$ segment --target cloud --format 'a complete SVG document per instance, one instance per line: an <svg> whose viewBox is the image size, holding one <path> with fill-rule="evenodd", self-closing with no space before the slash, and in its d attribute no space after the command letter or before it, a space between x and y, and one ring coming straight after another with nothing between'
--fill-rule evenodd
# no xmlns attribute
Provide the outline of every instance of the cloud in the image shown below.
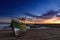
<svg viewBox="0 0 60 40"><path fill-rule="evenodd" d="M37 16L33 14L27 13L23 13L27 16L28 16L40 18L40 16Z"/></svg>
<svg viewBox="0 0 60 40"><path fill-rule="evenodd" d="M40 16L37 16L29 13L25 13L25 15L33 17L45 19L49 19L55 16L59 17L58 16L60 15L57 15L59 12L60 11L50 10L48 11L44 14Z"/></svg>
<svg viewBox="0 0 60 40"><path fill-rule="evenodd" d="M51 10L47 12L40 17L44 19L49 19L57 15L58 13L58 11L52 10Z"/></svg>

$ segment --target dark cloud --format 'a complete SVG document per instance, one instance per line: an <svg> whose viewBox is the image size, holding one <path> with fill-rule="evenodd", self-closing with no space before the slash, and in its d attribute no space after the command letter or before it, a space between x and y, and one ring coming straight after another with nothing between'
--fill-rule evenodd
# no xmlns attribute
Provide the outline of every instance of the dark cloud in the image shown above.
<svg viewBox="0 0 60 40"><path fill-rule="evenodd" d="M29 13L25 13L25 15L38 18L49 19L55 16L59 17L60 15L56 15L60 12L59 11L51 10L49 11L44 14L40 16L37 16Z"/></svg>
<svg viewBox="0 0 60 40"><path fill-rule="evenodd" d="M45 18L49 19L57 15L58 13L58 11L52 10L49 11L41 16L41 17L47 19Z"/></svg>
<svg viewBox="0 0 60 40"><path fill-rule="evenodd" d="M27 16L36 17L40 18L40 16L37 16L33 14L27 13L23 13Z"/></svg>

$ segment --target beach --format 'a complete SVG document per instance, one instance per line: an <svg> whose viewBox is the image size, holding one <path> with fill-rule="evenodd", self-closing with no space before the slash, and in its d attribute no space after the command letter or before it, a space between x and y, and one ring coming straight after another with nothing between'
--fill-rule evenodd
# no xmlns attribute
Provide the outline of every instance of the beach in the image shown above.
<svg viewBox="0 0 60 40"><path fill-rule="evenodd" d="M46 28L44 29L28 29L25 33L20 35L17 37L14 36L12 30L0 30L0 40L60 40L60 28Z"/></svg>

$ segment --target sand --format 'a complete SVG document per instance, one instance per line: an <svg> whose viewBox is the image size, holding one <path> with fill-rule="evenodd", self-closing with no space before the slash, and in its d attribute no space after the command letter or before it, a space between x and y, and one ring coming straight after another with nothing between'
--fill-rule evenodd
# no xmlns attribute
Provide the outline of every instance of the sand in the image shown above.
<svg viewBox="0 0 60 40"><path fill-rule="evenodd" d="M3 31L0 30L0 40L60 40L60 28L48 28L44 29L30 29L25 32L27 33L22 34L17 37L14 37L13 32L11 30Z"/></svg>

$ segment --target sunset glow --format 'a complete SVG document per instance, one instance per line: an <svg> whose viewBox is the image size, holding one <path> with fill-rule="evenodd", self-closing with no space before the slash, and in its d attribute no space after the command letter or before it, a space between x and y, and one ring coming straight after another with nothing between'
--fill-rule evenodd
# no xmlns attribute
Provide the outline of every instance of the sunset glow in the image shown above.
<svg viewBox="0 0 60 40"><path fill-rule="evenodd" d="M40 20L36 19L28 20L27 19L24 21L21 20L19 21L27 24L59 24L60 22L60 17L54 17L50 19L38 19ZM34 21L33 22L33 20L34 20Z"/></svg>

